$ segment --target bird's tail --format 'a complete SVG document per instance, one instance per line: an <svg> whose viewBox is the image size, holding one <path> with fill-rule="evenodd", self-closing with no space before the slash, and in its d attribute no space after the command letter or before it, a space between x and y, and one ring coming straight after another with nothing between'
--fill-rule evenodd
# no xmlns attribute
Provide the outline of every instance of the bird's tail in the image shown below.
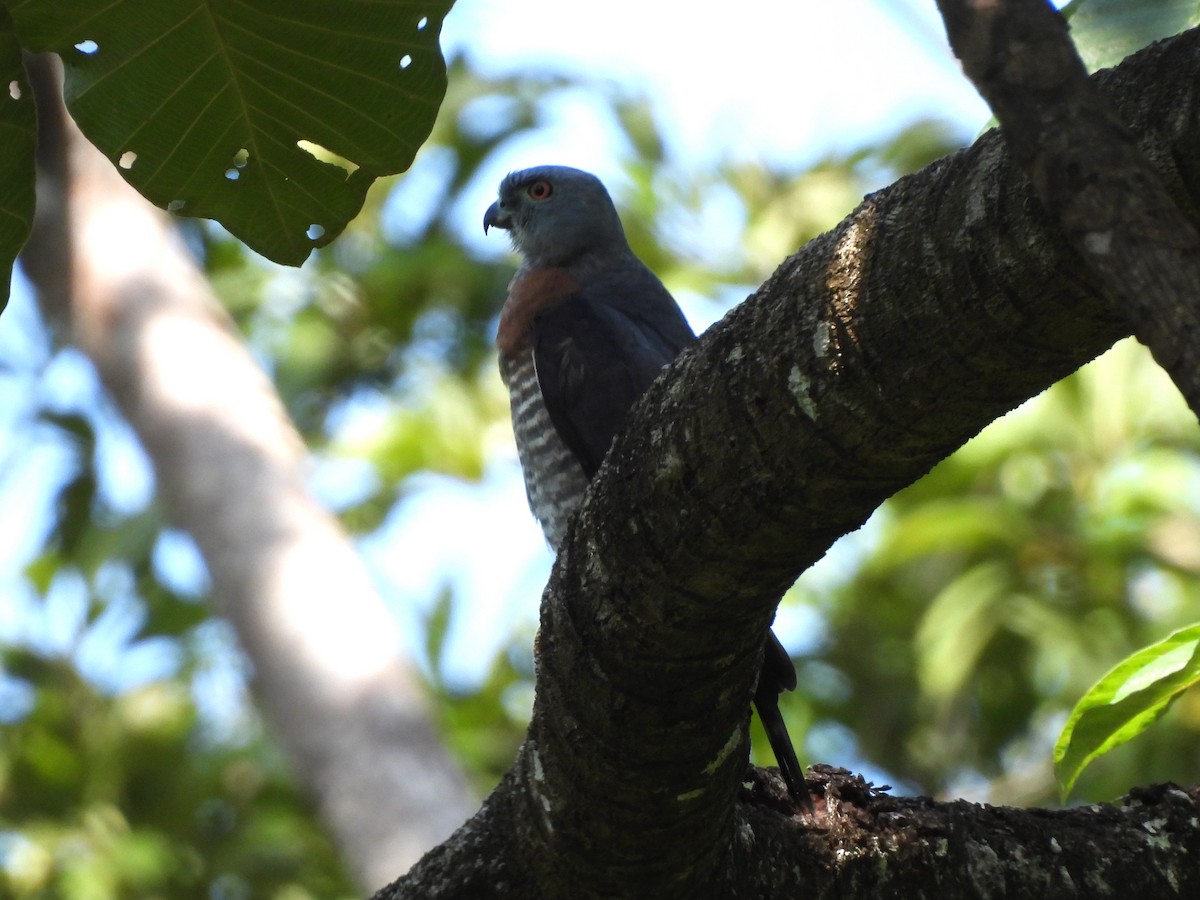
<svg viewBox="0 0 1200 900"><path fill-rule="evenodd" d="M773 753L777 761L789 793L795 802L812 813L813 806L803 769L798 759L779 707L779 695L785 690L796 688L796 673L790 657L773 633L769 631L765 647L763 664L754 698L754 703L764 727Z"/></svg>

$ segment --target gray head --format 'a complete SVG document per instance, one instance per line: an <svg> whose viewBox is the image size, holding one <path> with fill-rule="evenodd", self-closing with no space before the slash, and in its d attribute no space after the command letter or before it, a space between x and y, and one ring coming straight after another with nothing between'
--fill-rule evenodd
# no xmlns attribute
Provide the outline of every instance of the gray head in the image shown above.
<svg viewBox="0 0 1200 900"><path fill-rule="evenodd" d="M487 209L483 222L485 233L491 226L508 230L514 247L524 258L527 264L535 266L565 266L588 254L619 252L629 252L621 223L608 192L596 177L582 170L561 166L541 166L510 173L502 182L499 189L499 199Z"/></svg>

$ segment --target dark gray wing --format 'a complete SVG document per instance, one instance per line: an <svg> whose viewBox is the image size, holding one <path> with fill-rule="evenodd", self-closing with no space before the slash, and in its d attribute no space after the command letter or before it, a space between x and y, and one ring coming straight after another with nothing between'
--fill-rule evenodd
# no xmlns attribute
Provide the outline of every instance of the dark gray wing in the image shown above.
<svg viewBox="0 0 1200 900"><path fill-rule="evenodd" d="M633 403L640 397L665 366L695 337L668 295L665 306L656 303L650 315L640 315L588 297L583 291L535 319L533 347L535 367L544 403L556 430L579 461L589 479L595 474Z"/></svg>

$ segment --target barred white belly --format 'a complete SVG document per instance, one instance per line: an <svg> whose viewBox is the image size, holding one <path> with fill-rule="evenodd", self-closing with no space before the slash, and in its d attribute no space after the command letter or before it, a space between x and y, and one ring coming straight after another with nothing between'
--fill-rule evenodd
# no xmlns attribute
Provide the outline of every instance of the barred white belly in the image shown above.
<svg viewBox="0 0 1200 900"><path fill-rule="evenodd" d="M501 374L509 390L514 436L524 475L527 497L531 510L540 523L551 546L556 550L565 536L569 519L580 503L588 483L584 471L556 430L543 401L534 368L532 353L528 353L519 361L502 355L500 362Z"/></svg>

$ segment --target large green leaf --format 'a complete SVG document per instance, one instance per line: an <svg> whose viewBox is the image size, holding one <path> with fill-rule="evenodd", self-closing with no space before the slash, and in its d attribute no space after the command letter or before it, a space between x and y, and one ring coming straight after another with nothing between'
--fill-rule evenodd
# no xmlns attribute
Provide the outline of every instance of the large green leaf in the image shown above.
<svg viewBox="0 0 1200 900"><path fill-rule="evenodd" d="M1200 23L1200 4L1195 0L1075 0L1062 11L1070 20L1073 40L1089 71L1116 65L1129 55L1154 41L1175 35Z"/></svg>
<svg viewBox="0 0 1200 900"><path fill-rule="evenodd" d="M67 106L84 132L140 192L158 205L178 213L216 219L254 249L276 261L299 265L311 251L335 238L360 208L374 178L406 169L432 127L447 82L438 40L441 23L453 0L121 0L6 0L25 47L58 52L65 62Z"/></svg>
<svg viewBox="0 0 1200 900"><path fill-rule="evenodd" d="M4 6L0 4L0 149L0 235L0 313L8 300L11 267L30 231L34 209L34 158L36 126L33 96L22 65L21 50L15 35L12 22Z"/></svg>
<svg viewBox="0 0 1200 900"><path fill-rule="evenodd" d="M1200 683L1200 623L1178 630L1163 640L1141 650L1124 660L1099 680L1075 706L1057 742L1054 753L1056 774L1064 797L1069 793L1082 770L1094 759L1140 734L1159 718L1182 692Z"/></svg>

